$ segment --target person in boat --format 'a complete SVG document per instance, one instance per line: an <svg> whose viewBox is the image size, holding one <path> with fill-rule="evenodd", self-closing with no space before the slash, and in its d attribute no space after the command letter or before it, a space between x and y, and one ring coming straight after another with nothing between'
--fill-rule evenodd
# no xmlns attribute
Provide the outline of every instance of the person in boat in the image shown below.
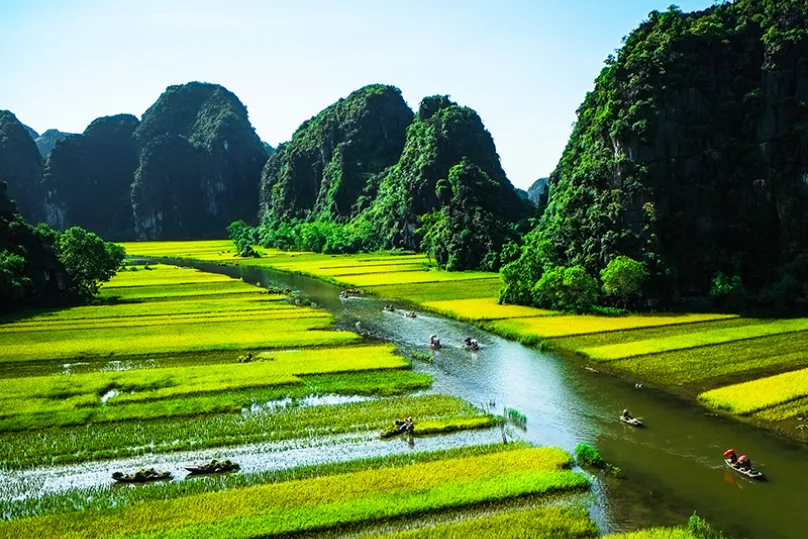
<svg viewBox="0 0 808 539"><path fill-rule="evenodd" d="M429 342L430 346L437 348L440 348L441 346L440 340L438 336L434 334L431 334L429 338Z"/></svg>
<svg viewBox="0 0 808 539"><path fill-rule="evenodd" d="M737 465L738 459L737 455L734 449L728 449L728 450L724 452L724 458L728 460L733 467Z"/></svg>
<svg viewBox="0 0 808 539"><path fill-rule="evenodd" d="M747 471L751 471L752 467L751 459L747 455L743 455L737 459L737 467L742 470Z"/></svg>
<svg viewBox="0 0 808 539"><path fill-rule="evenodd" d="M479 344L477 340L469 337L467 337L464 341L465 347L472 350L478 350L479 348Z"/></svg>
<svg viewBox="0 0 808 539"><path fill-rule="evenodd" d="M633 418L627 409L624 409L621 415L622 419L625 421L631 421Z"/></svg>

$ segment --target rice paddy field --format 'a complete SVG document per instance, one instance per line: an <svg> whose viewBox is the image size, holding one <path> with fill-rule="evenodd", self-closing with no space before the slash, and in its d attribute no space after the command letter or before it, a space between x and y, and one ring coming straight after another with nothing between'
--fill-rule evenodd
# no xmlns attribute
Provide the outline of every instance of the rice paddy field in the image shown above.
<svg viewBox="0 0 808 539"><path fill-rule="evenodd" d="M228 277L167 264L134 263L105 285L96 304L58 310L26 312L0 324L0 537L73 538L138 537L142 538L267 537L306 533L336 536L349 532L368 537L452 536L479 532L487 537L596 537L597 527L582 508L582 495L590 489L590 479L572 468L572 457L560 449L533 447L527 444L468 445L433 452L386 456L313 466L153 484L135 488L128 484L78 487L32 497L4 485L6 474L59 469L79 474L83 467L115 463L133 461L145 467L160 455L250 446L339 444L346 439L399 443L380 439L396 418L414 417L417 438L491 429L496 437L502 420L459 398L430 392L431 375L414 371L393 345L366 341L356 333L337 329L329 312L293 304L284 297ZM492 290L489 274L447 274L425 266L419 255L367 255L358 263L322 256L314 263L303 254L277 254L289 271L306 271L321 263L323 275L373 285L403 282L409 290L455 282L470 282L469 290ZM220 262L228 259L219 242L201 242L175 253L129 247L135 256L198 256ZM434 307L473 314L481 301L473 298ZM486 299L481 302L493 309L500 307ZM262 449L271 463L273 449Z"/></svg>
<svg viewBox="0 0 808 539"><path fill-rule="evenodd" d="M162 242L126 245L129 252L142 256L183 258L220 263L260 266L312 276L348 287L357 287L382 297L405 302L454 318L475 323L500 336L577 355L598 364L598 368L667 389L691 398L700 395L699 402L709 407L770 422L808 418L808 395L802 394L800 370L808 368L808 319L751 319L716 313L683 313L612 316L573 316L527 307L497 304L496 298L500 283L497 275L477 272L446 273L435 269L423 255L401 253L349 255L342 256L258 249L262 258L243 260L235 258L231 242L226 241ZM765 409L760 409L749 387L759 387L772 394ZM716 395L733 395L732 404ZM758 380L759 386L735 386Z"/></svg>

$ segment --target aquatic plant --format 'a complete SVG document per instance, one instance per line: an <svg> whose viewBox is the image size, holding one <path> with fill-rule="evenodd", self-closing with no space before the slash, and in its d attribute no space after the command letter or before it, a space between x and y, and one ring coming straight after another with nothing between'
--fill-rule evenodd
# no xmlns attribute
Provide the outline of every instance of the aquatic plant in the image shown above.
<svg viewBox="0 0 808 539"><path fill-rule="evenodd" d="M580 465L586 465L601 469L606 469L607 464L600 454L597 449L590 445L585 443L579 443L576 447L576 457Z"/></svg>
<svg viewBox="0 0 808 539"><path fill-rule="evenodd" d="M527 417L516 409L505 407L503 413L506 419L515 424L525 429L527 421Z"/></svg>

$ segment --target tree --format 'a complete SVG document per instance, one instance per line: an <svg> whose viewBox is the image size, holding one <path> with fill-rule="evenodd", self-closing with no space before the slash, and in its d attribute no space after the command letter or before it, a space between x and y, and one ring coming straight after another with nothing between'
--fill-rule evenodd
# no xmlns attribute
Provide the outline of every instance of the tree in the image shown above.
<svg viewBox="0 0 808 539"><path fill-rule="evenodd" d="M100 283L108 281L114 276L122 264L126 252L122 247L110 242L105 242L95 234L78 227L72 227L61 234L58 240L59 258L77 287L80 294L86 296L92 296L98 292Z"/></svg>
<svg viewBox="0 0 808 539"><path fill-rule="evenodd" d="M583 267L578 266L567 268L559 266L544 272L541 278L534 287L533 292L534 303L543 308L579 312L586 312L591 310L598 298L598 284L595 278L589 275Z"/></svg>
<svg viewBox="0 0 808 539"><path fill-rule="evenodd" d="M231 223L227 228L228 235L235 244L239 257L257 257L258 255L253 249L253 245L257 243L257 230L242 220L238 220Z"/></svg>
<svg viewBox="0 0 808 539"><path fill-rule="evenodd" d="M26 276L25 271L26 261L23 256L3 250L0 254L0 298L4 305L9 305L14 304L22 300L26 293L26 289L32 286L32 280Z"/></svg>
<svg viewBox="0 0 808 539"><path fill-rule="evenodd" d="M603 292L608 296L615 297L624 308L630 299L639 295L648 277L648 273L645 264L626 256L620 255L610 261L606 268L600 271L600 277L603 284Z"/></svg>

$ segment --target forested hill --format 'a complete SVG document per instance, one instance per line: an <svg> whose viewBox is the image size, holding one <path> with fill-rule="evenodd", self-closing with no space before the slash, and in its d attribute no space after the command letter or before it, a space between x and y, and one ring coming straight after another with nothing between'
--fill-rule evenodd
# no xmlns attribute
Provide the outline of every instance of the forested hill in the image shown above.
<svg viewBox="0 0 808 539"><path fill-rule="evenodd" d="M523 265L582 265L593 275L620 253L646 262L652 276L651 295L670 299L707 294L719 271L765 303L789 301L806 295L808 279L808 3L785 0L742 0L687 14L675 8L655 13L627 37L615 58L611 56L578 111L577 123L551 180L549 205L522 258Z"/></svg>
<svg viewBox="0 0 808 539"><path fill-rule="evenodd" d="M414 116L395 87L373 84L356 91L302 124L289 142L281 145L268 161L263 172L261 190L262 224L261 237L268 245L331 252L347 252L365 249L405 248L432 252L440 264L457 270L478 267L499 268L499 253L504 243L517 235L513 224L531 215L532 207L518 196L502 168L491 136L474 110L457 105L444 95L425 98ZM473 250L470 256L449 258L456 250Z"/></svg>
<svg viewBox="0 0 808 539"><path fill-rule="evenodd" d="M258 211L258 183L269 151L250 125L246 109L234 94L219 85L195 82L169 87L139 121L135 116L124 114L99 118L93 121L82 134L69 134L49 129L34 142L29 131L8 111L0 111L0 179L8 182L10 196L17 200L21 213L30 220L45 220L58 231L79 225L110 239L188 239L222 237L229 222L241 218L253 219ZM40 153L47 159L44 165Z"/></svg>
<svg viewBox="0 0 808 539"><path fill-rule="evenodd" d="M405 141L407 127L412 120L413 114L396 88L380 85L372 85L353 92L346 99L341 99L301 125L288 143L281 144L271 156L263 171L261 185L261 207L270 225L291 219L335 219L355 217L358 211L357 202L372 177L398 161Z"/></svg>
<svg viewBox="0 0 808 539"><path fill-rule="evenodd" d="M0 182L8 183L8 189L16 201L20 212L28 219L38 219L42 217L42 193L39 187L39 182L42 172L43 162L29 129L19 121L14 114L6 110L0 110Z"/></svg>

